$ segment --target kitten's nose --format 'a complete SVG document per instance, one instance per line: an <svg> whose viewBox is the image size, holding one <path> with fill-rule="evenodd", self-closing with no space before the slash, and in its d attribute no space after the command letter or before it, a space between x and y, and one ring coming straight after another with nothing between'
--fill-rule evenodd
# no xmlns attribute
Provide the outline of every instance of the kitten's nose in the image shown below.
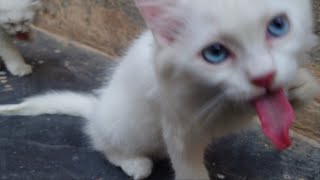
<svg viewBox="0 0 320 180"><path fill-rule="evenodd" d="M270 72L272 73L269 73L263 76L256 78L252 79L251 82L253 84L256 86L260 87L267 88L271 87L275 76L275 72Z"/></svg>

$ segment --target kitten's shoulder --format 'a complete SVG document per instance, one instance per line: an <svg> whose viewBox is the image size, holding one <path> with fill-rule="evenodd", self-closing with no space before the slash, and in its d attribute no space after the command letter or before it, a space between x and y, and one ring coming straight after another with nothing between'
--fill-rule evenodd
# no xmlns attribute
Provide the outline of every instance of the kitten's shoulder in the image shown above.
<svg viewBox="0 0 320 180"><path fill-rule="evenodd" d="M152 33L149 31L144 31L131 45L128 50L128 54L137 54L138 56L139 57L144 55L144 56L148 55L153 52L155 47L155 42Z"/></svg>

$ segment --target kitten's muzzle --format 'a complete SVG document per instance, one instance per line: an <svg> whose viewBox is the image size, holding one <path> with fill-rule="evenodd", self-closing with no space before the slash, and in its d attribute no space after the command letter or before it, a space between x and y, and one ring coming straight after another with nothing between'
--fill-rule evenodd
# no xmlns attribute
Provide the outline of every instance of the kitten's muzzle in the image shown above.
<svg viewBox="0 0 320 180"><path fill-rule="evenodd" d="M276 73L274 72L270 72L272 73L267 73L267 74L257 78L252 79L251 82L254 85L258 87L264 88L267 89L271 89L272 86L274 81L275 75Z"/></svg>
<svg viewBox="0 0 320 180"><path fill-rule="evenodd" d="M29 32L17 32L15 36L16 36L17 39L24 41L30 41L31 40L31 36Z"/></svg>

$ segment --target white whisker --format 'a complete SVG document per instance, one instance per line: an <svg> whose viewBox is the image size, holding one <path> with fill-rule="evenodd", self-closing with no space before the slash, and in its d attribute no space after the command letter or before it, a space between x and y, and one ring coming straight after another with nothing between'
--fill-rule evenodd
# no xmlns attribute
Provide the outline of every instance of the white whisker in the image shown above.
<svg viewBox="0 0 320 180"><path fill-rule="evenodd" d="M207 103L203 105L195 115L195 116L192 117L197 120L204 118L204 117L210 110L214 110L214 107L218 105L221 101L222 99L223 101L225 94L223 93L221 93L216 96L212 97Z"/></svg>

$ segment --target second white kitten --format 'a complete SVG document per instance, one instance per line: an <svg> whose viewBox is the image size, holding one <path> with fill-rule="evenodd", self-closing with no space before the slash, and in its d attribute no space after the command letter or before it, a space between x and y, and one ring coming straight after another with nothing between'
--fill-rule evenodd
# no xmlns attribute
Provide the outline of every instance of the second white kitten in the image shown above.
<svg viewBox="0 0 320 180"><path fill-rule="evenodd" d="M4 62L9 72L14 75L19 76L23 76L32 73L32 68L30 65L26 64L22 56L13 43L13 39L28 40L30 33L30 25L32 22L37 11L40 6L39 0L0 0L0 57Z"/></svg>

